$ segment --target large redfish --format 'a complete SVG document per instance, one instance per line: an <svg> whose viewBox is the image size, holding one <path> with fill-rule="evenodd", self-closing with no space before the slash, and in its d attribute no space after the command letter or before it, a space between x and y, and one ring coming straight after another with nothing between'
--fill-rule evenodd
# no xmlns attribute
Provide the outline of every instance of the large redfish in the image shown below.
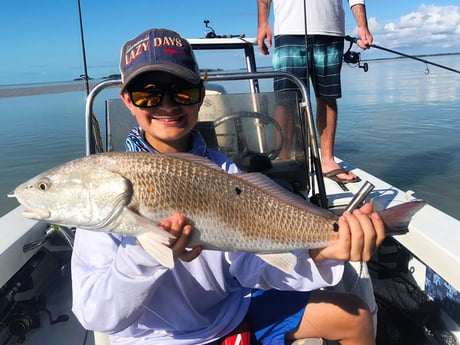
<svg viewBox="0 0 460 345"><path fill-rule="evenodd" d="M14 195L25 208L25 217L65 226L99 231L114 232L137 237L144 249L163 265L169 268L174 266L172 251L166 245L173 236L157 225L159 221L167 218L176 210L193 221L194 228L192 245L201 244L207 249L229 251L247 251L255 253L271 264L285 271L291 271L295 265L295 256L287 252L298 249L323 247L337 236L337 216L331 212L318 207L289 192L264 175L257 173L229 174L208 160L191 154L103 153L88 156L74 160L43 173L17 187ZM406 229L411 217L425 202L414 201L391 208L380 213L386 224L393 224L387 231L396 232Z"/></svg>

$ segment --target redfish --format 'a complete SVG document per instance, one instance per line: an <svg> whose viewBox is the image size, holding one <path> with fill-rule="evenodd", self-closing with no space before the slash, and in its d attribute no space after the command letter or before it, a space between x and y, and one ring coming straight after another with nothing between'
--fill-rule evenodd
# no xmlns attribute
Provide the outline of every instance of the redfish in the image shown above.
<svg viewBox="0 0 460 345"><path fill-rule="evenodd" d="M128 153L117 152L92 155L77 159L45 172L18 186L13 194L25 208L24 217L40 220L59 225L97 231L113 232L136 237L145 250L163 265L169 268L175 267L172 252L167 245L174 236L157 225L161 220L169 218L173 212L180 212L192 221L194 227L192 245L202 244L205 249L227 251L246 251L254 253L269 263L286 272L292 272L296 257L288 251L300 249L324 247L329 242L337 238L338 217L330 211L318 207L283 188L264 175L257 173L244 173L230 174L205 158L183 153L170 154ZM389 233L399 233L406 230L412 215L424 205L424 201L411 201L380 212Z"/></svg>

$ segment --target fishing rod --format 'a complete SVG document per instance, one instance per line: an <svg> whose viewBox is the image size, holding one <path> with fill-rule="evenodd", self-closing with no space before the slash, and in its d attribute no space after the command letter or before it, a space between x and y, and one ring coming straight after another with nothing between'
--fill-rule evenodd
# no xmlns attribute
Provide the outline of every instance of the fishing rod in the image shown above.
<svg viewBox="0 0 460 345"><path fill-rule="evenodd" d="M81 78L85 81L85 85L88 96L90 90L88 81L89 79L87 68L86 56L86 52L84 38L83 25L81 7L80 0L77 0L79 16L80 30L83 59L84 69L84 74L80 75Z"/></svg>
<svg viewBox="0 0 460 345"><path fill-rule="evenodd" d="M83 23L82 16L80 0L77 0L79 16L80 31L81 39L82 53L84 68L84 74L79 76L85 81L86 94L89 95L90 91L88 71L87 68L86 53L84 37ZM92 145L95 147L98 152L103 152L103 146L100 131L100 127L97 118L93 112L91 115L91 119L93 131L93 134L91 138Z"/></svg>
<svg viewBox="0 0 460 345"><path fill-rule="evenodd" d="M445 69L452 72L460 73L460 71L449 67L447 66L435 63L428 60L422 59L415 56L410 55L390 49L374 44L369 45L372 47L405 57L409 58L428 64L441 68ZM352 43L357 43L358 39L359 38L348 36L349 35L345 36L345 40L346 40Z"/></svg>

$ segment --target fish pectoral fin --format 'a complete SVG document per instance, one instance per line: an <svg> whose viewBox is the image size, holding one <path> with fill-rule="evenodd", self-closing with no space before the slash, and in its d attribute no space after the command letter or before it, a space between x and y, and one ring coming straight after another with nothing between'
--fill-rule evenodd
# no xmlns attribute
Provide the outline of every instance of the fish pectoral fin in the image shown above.
<svg viewBox="0 0 460 345"><path fill-rule="evenodd" d="M146 232L137 236L139 242L145 251L151 255L157 262L169 269L174 268L174 261L173 254L172 250L163 243L161 236L159 236L157 232L153 231L149 231L151 232Z"/></svg>
<svg viewBox="0 0 460 345"><path fill-rule="evenodd" d="M257 254L257 256L267 263L271 265L288 274L293 274L297 261L297 257L291 253L288 252L284 253L277 253L261 254Z"/></svg>
<svg viewBox="0 0 460 345"><path fill-rule="evenodd" d="M168 247L171 239L175 239L175 236L168 232L148 218L142 216L128 208L125 208L123 212L123 219L128 223L129 223L133 231L139 234L135 236L145 251L147 251L157 262L171 270L174 266L174 262L173 253L170 247Z"/></svg>

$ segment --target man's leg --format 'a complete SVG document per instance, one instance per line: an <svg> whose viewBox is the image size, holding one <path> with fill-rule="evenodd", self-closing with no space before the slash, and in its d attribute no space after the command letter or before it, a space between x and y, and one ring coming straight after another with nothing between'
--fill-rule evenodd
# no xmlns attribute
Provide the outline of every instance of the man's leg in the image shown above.
<svg viewBox="0 0 460 345"><path fill-rule="evenodd" d="M322 171L325 174L340 168L334 159L334 148L337 123L338 108L336 99L342 97L341 88L341 72L344 41L342 37L316 35L309 36L310 48L308 52L309 56L309 70L316 97L317 105L316 124L320 142ZM357 181L356 174L343 172L335 175L336 178L345 181Z"/></svg>
<svg viewBox="0 0 460 345"><path fill-rule="evenodd" d="M283 147L279 157L281 159L286 159L290 158L291 149L295 139L295 124L294 117L297 113L298 102L300 94L297 85L287 78L275 78L274 83L274 90L277 94L277 104L274 113L274 118L278 123L282 129L284 138ZM282 35L280 36L275 36L275 49L273 57L273 70L277 72L287 72L291 73L305 83L309 82L307 75L307 71L305 67L307 63L306 57L305 38L303 35ZM294 98L294 93L298 94L298 99Z"/></svg>
<svg viewBox="0 0 460 345"><path fill-rule="evenodd" d="M295 106L289 106L286 104L279 104L275 107L274 114L274 119L279 125L282 131L283 139L281 152L279 154L278 158L283 160L291 158L291 152L292 148L295 138L295 133L294 116ZM278 134L276 137L277 145L279 145L281 139Z"/></svg>
<svg viewBox="0 0 460 345"><path fill-rule="evenodd" d="M320 137L321 158L322 170L324 174L341 167L334 161L334 150L338 110L336 99L328 99L316 98L317 107L316 122L318 134ZM350 172L348 174L344 173L336 175L337 178L350 181L356 178L356 175Z"/></svg>

